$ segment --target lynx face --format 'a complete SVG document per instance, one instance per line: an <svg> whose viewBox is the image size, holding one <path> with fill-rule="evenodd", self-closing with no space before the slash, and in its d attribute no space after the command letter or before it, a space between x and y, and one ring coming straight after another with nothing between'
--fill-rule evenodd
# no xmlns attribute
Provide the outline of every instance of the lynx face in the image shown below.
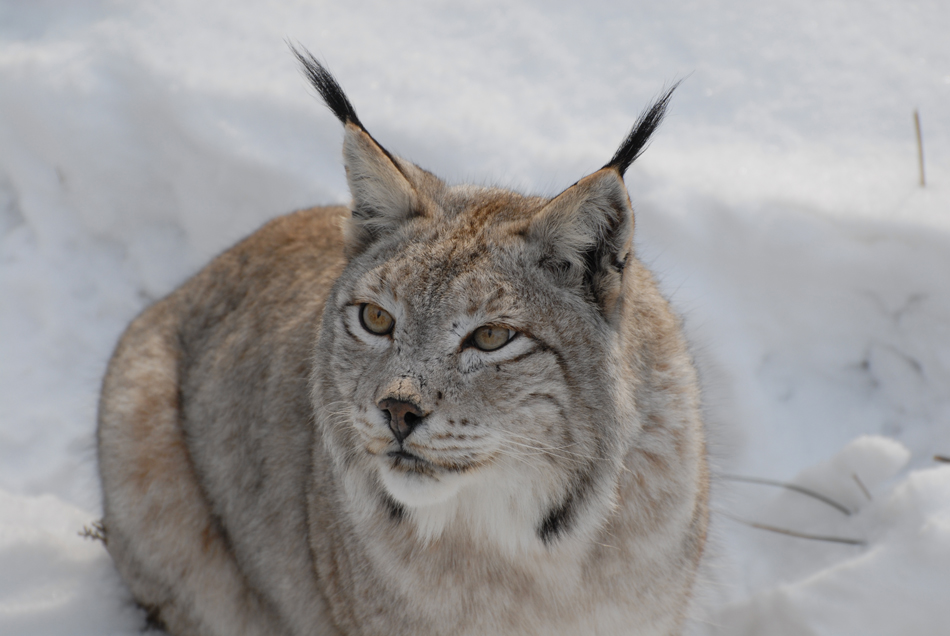
<svg viewBox="0 0 950 636"><path fill-rule="evenodd" d="M462 489L476 489L497 480L514 479L536 508L555 505L574 475L579 482L589 481L616 442L611 329L599 306L576 289L559 285L556 276L539 264L539 250L524 236L527 226L546 201L494 191L444 188L427 217L414 220L392 236L379 241L354 260L338 286L324 326L334 337L327 359L332 361L331 377L339 411L331 420L351 442L347 451L377 476L391 497L409 508L425 508L455 496ZM491 495L516 508L525 504L501 490ZM541 509L511 511L516 514L541 515ZM486 210L503 208L486 220Z"/></svg>
<svg viewBox="0 0 950 636"><path fill-rule="evenodd" d="M381 504L408 515L427 538L435 538L449 525L488 534L508 545L536 545L598 527L615 498L623 454L640 425L633 395L636 385L625 350L637 346L624 328L638 275L623 275L631 250L633 214L621 176L658 123L669 94L645 114L611 162L550 200L496 189L448 186L435 176L383 149L365 130L335 82L315 60L300 56L312 82L345 125L344 162L354 203L344 231L348 264L329 298L315 360L313 403L327 446L350 485L349 498L369 514Z"/></svg>

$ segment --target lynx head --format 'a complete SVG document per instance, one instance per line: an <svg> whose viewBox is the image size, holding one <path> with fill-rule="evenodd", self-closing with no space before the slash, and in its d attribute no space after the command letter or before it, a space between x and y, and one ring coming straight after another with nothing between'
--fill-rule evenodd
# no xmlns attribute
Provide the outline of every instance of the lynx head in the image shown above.
<svg viewBox="0 0 950 636"><path fill-rule="evenodd" d="M655 294L649 277L631 254L634 218L622 177L661 120L672 89L642 115L611 161L552 199L492 188L447 185L430 173L386 151L363 127L347 97L326 69L307 53L295 51L309 79L345 127L344 162L353 202L344 230L347 265L327 301L315 363L313 394L317 422L346 487L352 510L373 519L388 511L390 523L409 524L420 537L431 540L451 531L489 537L515 548L549 545L596 528L612 503L624 454L641 425L636 404L638 341L644 335L642 294Z"/></svg>

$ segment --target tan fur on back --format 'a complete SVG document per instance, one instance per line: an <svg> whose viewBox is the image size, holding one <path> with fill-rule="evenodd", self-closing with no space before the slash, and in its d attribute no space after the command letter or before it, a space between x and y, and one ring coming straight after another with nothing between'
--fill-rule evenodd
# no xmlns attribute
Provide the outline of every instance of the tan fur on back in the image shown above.
<svg viewBox="0 0 950 636"><path fill-rule="evenodd" d="M99 451L108 549L137 600L170 634L387 634L676 634L681 628L705 538L707 479L697 380L678 324L649 274L632 253L633 216L619 170L608 165L551 200L492 188L446 185L433 175L382 150L358 122L338 114L346 123L344 158L354 202L352 208L317 207L273 220L133 321L116 348L104 381L99 413ZM391 334L372 333L361 318L364 306L378 307L394 320ZM485 324L512 337L497 350L482 350L473 336ZM410 404L416 413L403 440L388 404Z"/></svg>

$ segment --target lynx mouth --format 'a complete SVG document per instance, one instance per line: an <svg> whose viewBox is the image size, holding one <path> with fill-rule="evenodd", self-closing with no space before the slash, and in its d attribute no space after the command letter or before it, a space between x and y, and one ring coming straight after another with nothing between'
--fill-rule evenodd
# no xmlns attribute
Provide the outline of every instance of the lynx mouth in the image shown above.
<svg viewBox="0 0 950 636"><path fill-rule="evenodd" d="M425 460L403 449L398 450L389 452L387 456L395 457L407 460L417 461L421 462L425 462Z"/></svg>
<svg viewBox="0 0 950 636"><path fill-rule="evenodd" d="M404 473L412 473L423 476L434 477L456 474L460 475L473 472L490 464L492 459L476 461L458 461L444 460L438 457L424 457L401 446L397 449L388 451L384 455L389 459L388 464L391 470Z"/></svg>
<svg viewBox="0 0 950 636"><path fill-rule="evenodd" d="M401 448L386 454L392 459L392 468L396 470L401 470L428 475L432 475L435 468L430 462Z"/></svg>

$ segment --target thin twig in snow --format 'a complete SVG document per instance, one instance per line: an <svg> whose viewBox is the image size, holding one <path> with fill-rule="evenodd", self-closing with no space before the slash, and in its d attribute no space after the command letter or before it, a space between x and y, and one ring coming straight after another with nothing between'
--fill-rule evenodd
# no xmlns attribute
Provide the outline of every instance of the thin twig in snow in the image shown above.
<svg viewBox="0 0 950 636"><path fill-rule="evenodd" d="M755 528L798 538L851 545L863 546L867 544L864 540L842 537L811 534L750 521L725 513L719 513L724 516L737 522Z"/></svg>
<svg viewBox="0 0 950 636"><path fill-rule="evenodd" d="M920 181L920 186L925 187L926 185L922 139L921 127L919 113L916 108L914 111L914 120L918 154Z"/></svg>
<svg viewBox="0 0 950 636"><path fill-rule="evenodd" d="M873 498L869 491L865 486L861 480L856 473L852 472L852 477L869 501L873 501Z"/></svg>
<svg viewBox="0 0 950 636"><path fill-rule="evenodd" d="M103 544L107 544L107 535L102 520L91 523L91 526L84 526L82 530L77 533L81 537L90 539L102 542Z"/></svg>
<svg viewBox="0 0 950 636"><path fill-rule="evenodd" d="M851 515L852 511L843 505L832 499L826 496L807 488L794 484L767 479L724 474L719 476L727 480L765 485L779 487L794 491L813 498L822 502L836 509L847 516Z"/></svg>

